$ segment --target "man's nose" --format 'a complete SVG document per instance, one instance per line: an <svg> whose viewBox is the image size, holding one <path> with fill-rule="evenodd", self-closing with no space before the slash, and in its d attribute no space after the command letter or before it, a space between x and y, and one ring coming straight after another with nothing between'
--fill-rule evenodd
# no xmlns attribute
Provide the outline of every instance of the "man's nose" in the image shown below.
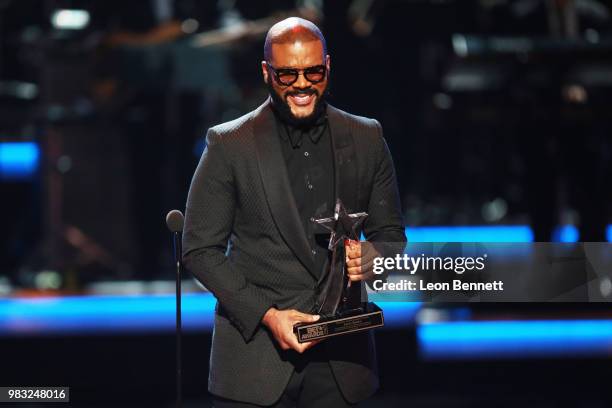
<svg viewBox="0 0 612 408"><path fill-rule="evenodd" d="M299 73L296 82L292 85L296 88L302 89L309 88L312 84L308 81L307 81L303 72Z"/></svg>

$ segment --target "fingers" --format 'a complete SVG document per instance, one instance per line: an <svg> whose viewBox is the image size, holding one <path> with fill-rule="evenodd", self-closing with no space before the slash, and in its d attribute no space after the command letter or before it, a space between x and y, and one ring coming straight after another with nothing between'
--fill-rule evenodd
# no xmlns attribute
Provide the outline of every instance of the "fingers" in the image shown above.
<svg viewBox="0 0 612 408"><path fill-rule="evenodd" d="M348 276L351 281L361 280L365 278L368 273L373 270L373 259L357 258L355 259L351 259L346 262L346 271Z"/></svg>
<svg viewBox="0 0 612 408"><path fill-rule="evenodd" d="M288 339L286 339L286 344L287 342L290 348L301 354L303 352L317 344L321 340L316 340L304 343L299 343L296 336L291 332ZM318 321L321 317L318 315L313 315L304 313L294 310L291 317L294 321L294 324L299 323L310 323Z"/></svg>
<svg viewBox="0 0 612 408"><path fill-rule="evenodd" d="M368 243L368 246L365 247L365 250L362 249L362 257L361 255L362 262L373 262L374 259L381 256L381 255L372 245Z"/></svg>
<svg viewBox="0 0 612 408"><path fill-rule="evenodd" d="M295 335L292 330L291 332L285 334L282 338L278 339L278 343L282 350L293 350L299 353L302 353L309 348L315 345L319 341L314 341L306 343L299 343Z"/></svg>
<svg viewBox="0 0 612 408"><path fill-rule="evenodd" d="M293 309L272 312L266 326L271 332L282 350L294 350L300 354L318 343L318 341L314 341L306 343L299 343L294 332L294 326L299 323L312 323L318 321L320 316L300 312Z"/></svg>
<svg viewBox="0 0 612 408"><path fill-rule="evenodd" d="M291 317L294 321L294 325L296 323L305 323L316 322L321 317L318 315L313 315L304 313L294 310Z"/></svg>
<svg viewBox="0 0 612 408"><path fill-rule="evenodd" d="M374 278L373 269L374 258L381 256L376 249L371 243L347 240L346 247L346 263L348 278L352 281L368 280Z"/></svg>
<svg viewBox="0 0 612 408"><path fill-rule="evenodd" d="M320 342L322 340L315 340L308 342L303 343L299 343L296 336L292 334L291 336L284 341L286 348L283 347L284 350L292 349L297 352L301 354L307 350Z"/></svg>
<svg viewBox="0 0 612 408"><path fill-rule="evenodd" d="M312 347L320 342L316 340L304 343L298 343L296 338L292 343L290 348L297 352L301 354Z"/></svg>
<svg viewBox="0 0 612 408"><path fill-rule="evenodd" d="M347 258L350 259L360 258L362 250L361 249L361 243L360 241L350 240L346 240L345 243L345 250Z"/></svg>
<svg viewBox="0 0 612 408"><path fill-rule="evenodd" d="M350 281L354 281L367 280L374 278L373 267L373 261L370 261L369 263L354 267L347 268L347 275Z"/></svg>
<svg viewBox="0 0 612 408"><path fill-rule="evenodd" d="M375 276L372 270L365 271L367 272L356 274L348 275L349 280L352 282L370 280L372 280Z"/></svg>
<svg viewBox="0 0 612 408"><path fill-rule="evenodd" d="M309 348L313 346L317 342L299 343L297 340L297 338L291 329L283 340L287 347L285 350L292 349L299 353L302 353ZM313 315L300 312L296 310L292 310L291 313L292 329L294 325L298 323L312 323L317 321L321 317L318 315Z"/></svg>
<svg viewBox="0 0 612 408"><path fill-rule="evenodd" d="M357 259L361 259L363 263L368 262L372 260L377 257L381 256L374 246L369 242L347 241L348 244L345 245L345 249L347 261L353 261Z"/></svg>
<svg viewBox="0 0 612 408"><path fill-rule="evenodd" d="M361 247L361 243L357 241L349 240L345 240L345 248L346 260L345 260L347 268L358 268L362 265Z"/></svg>
<svg viewBox="0 0 612 408"><path fill-rule="evenodd" d="M303 343L298 343L296 338L295 341L295 345L291 348L300 354L311 348L322 341L323 340L315 340Z"/></svg>
<svg viewBox="0 0 612 408"><path fill-rule="evenodd" d="M302 352L307 350L308 349L312 348L312 347L321 342L321 340L313 340L313 341L302 343L299 345L303 346Z"/></svg>

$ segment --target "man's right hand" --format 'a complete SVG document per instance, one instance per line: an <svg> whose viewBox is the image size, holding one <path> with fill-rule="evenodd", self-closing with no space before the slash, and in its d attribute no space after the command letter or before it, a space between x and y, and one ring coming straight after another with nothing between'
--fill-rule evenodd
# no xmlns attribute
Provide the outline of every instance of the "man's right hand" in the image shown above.
<svg viewBox="0 0 612 408"><path fill-rule="evenodd" d="M270 308L265 314L262 319L262 324L269 329L279 345L284 350L292 349L299 353L302 353L319 342L318 340L304 343L299 343L296 336L293 331L294 325L301 322L310 323L315 322L319 319L319 315L312 315L303 313L293 309L287 310L279 310L275 308Z"/></svg>

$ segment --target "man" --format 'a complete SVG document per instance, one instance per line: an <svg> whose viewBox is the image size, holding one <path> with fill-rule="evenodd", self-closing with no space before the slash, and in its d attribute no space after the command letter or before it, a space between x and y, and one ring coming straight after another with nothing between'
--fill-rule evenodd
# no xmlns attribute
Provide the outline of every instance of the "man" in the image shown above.
<svg viewBox="0 0 612 408"><path fill-rule="evenodd" d="M270 99L257 109L238 119L211 128L207 135L207 146L193 178L187 202L185 228L183 238L185 265L218 299L210 361L209 390L215 397L215 407L276 406L338 407L352 405L372 395L378 386L372 333L364 332L329 338L320 342L298 343L292 328L297 322L315 322L319 316L313 315L316 287L327 265L329 234L321 234L309 219L331 215L338 196L349 210L370 213L362 228L367 240L373 242L401 242L405 240L393 165L378 121L348 114L325 103L331 65L324 38L316 25L303 19L289 18L273 26L266 37L262 74L270 92ZM372 260L378 253L370 242L352 243L347 252L347 268L351 281L358 282L372 278Z"/></svg>

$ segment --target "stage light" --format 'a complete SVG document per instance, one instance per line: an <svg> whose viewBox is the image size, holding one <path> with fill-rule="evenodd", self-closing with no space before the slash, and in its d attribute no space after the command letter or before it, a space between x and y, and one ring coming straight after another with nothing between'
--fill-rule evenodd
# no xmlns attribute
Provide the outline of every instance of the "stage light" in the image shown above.
<svg viewBox="0 0 612 408"><path fill-rule="evenodd" d="M452 37L452 43L454 52L460 57L464 58L467 57L468 53L468 45L467 40L465 36L460 34L453 34Z"/></svg>
<svg viewBox="0 0 612 408"><path fill-rule="evenodd" d="M600 287L599 285L601 295L604 297L610 297L611 294L612 296L612 282L609 277L604 277L600 279Z"/></svg>
<svg viewBox="0 0 612 408"><path fill-rule="evenodd" d="M29 178L37 171L38 167L40 154L38 145L33 142L0 142L0 179L8 180Z"/></svg>
<svg viewBox="0 0 612 408"><path fill-rule="evenodd" d="M448 94L442 93L436 93L433 97L433 103L436 108L442 110L447 110L451 108L453 103L452 99Z"/></svg>
<svg viewBox="0 0 612 408"><path fill-rule="evenodd" d="M62 283L62 276L58 272L54 271L41 271L35 275L34 281L36 288L41 289L59 289Z"/></svg>
<svg viewBox="0 0 612 408"><path fill-rule="evenodd" d="M385 328L405 328L414 325L417 313L421 308L422 302L414 301L416 302L392 301L382 301L377 303L384 312Z"/></svg>
<svg viewBox="0 0 612 408"><path fill-rule="evenodd" d="M0 93L5 95L9 95L18 99L27 100L32 100L37 97L39 93L39 89L37 84L28 82L20 81L0 81Z"/></svg>
<svg viewBox="0 0 612 408"><path fill-rule="evenodd" d="M533 242L533 233L530 227L525 225L518 225L514 226L439 226L406 228L406 236L409 242L515 242Z"/></svg>
<svg viewBox="0 0 612 408"><path fill-rule="evenodd" d="M533 242L534 236L532 229L527 225L515 225L513 226L439 226L417 227L406 227L405 232L408 242L418 243L423 242L479 242L483 243L504 242ZM570 225L563 225L555 228L552 235L552 242L559 242L570 243L579 241L579 232L576 226ZM606 226L606 238L608 242L612 242L612 225Z"/></svg>
<svg viewBox="0 0 612 408"><path fill-rule="evenodd" d="M612 348L612 320L544 320L522 321L475 321L437 322L420 325L417 330L417 335L421 356L426 359L459 359L492 358L537 357L553 356L560 357L603 355L610 355Z"/></svg>
<svg viewBox="0 0 612 408"><path fill-rule="evenodd" d="M590 28L587 28L584 33L585 38L589 43L593 43L594 44L599 43L600 39L600 35L598 31L594 29Z"/></svg>
<svg viewBox="0 0 612 408"><path fill-rule="evenodd" d="M59 29L77 30L84 29L88 25L90 20L90 16L89 12L85 10L71 9L61 9L53 12L51 19L52 24L54 28Z"/></svg>
<svg viewBox="0 0 612 408"><path fill-rule="evenodd" d="M567 243L578 242L579 238L579 231L575 226L571 225L565 225L556 227L553 231L552 241L555 242Z"/></svg>
<svg viewBox="0 0 612 408"><path fill-rule="evenodd" d="M135 294L133 295L98 295L31 298L16 298L0 299L0 336L25 335L43 335L65 333L78 334L99 333L166 332L174 330L175 295L159 294ZM212 330L216 300L210 292L184 294L182 300L183 325L186 330ZM380 302L384 311L386 325L390 328L408 327L413 324L416 313L421 306L421 302Z"/></svg>
<svg viewBox="0 0 612 408"><path fill-rule="evenodd" d="M175 295L133 295L121 296L91 295L89 296L75 296L32 298L16 298L0 299L0 336L27 335L42 335L68 333L73 334L108 333L161 332L173 331L175 327ZM216 299L209 293L199 293L197 294L184 294L182 300L183 324L184 330L212 330Z"/></svg>
<svg viewBox="0 0 612 408"><path fill-rule="evenodd" d="M481 212L483 219L488 222L498 222L502 220L507 214L508 206L505 200L501 198L497 198L489 202L486 202L482 205Z"/></svg>
<svg viewBox="0 0 612 408"><path fill-rule="evenodd" d="M191 34L197 31L199 27L199 22L193 18L189 18L189 19L184 20L181 25L181 29L184 33L189 34Z"/></svg>
<svg viewBox="0 0 612 408"><path fill-rule="evenodd" d="M582 85L576 84L571 84L569 85L565 85L562 89L562 95L565 101L569 103L582 104L586 103L588 100L588 94L586 90Z"/></svg>

